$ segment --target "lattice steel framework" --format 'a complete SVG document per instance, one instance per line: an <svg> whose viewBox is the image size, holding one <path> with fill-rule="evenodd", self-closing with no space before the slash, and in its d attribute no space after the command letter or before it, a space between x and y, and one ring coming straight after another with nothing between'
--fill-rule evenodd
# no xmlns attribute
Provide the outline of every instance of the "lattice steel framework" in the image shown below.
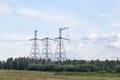
<svg viewBox="0 0 120 80"><path fill-rule="evenodd" d="M43 60L44 58L47 62L50 58L51 61L53 59L52 48L51 50L50 40L54 40L52 39L51 39L47 37L48 38L44 38L40 40L43 41L43 48L41 56Z"/></svg>
<svg viewBox="0 0 120 80"><path fill-rule="evenodd" d="M33 41L31 50L30 54L30 58L36 59L40 59L40 53L38 41L39 39L37 37L37 32L39 31L35 30L34 34L34 38L29 40L32 41Z"/></svg>
<svg viewBox="0 0 120 80"><path fill-rule="evenodd" d="M56 61L62 61L67 59L67 58L64 46L63 40L68 40L69 42L69 39L65 38L62 37L62 31L68 29L68 27L64 27L66 28L59 28L59 37L54 39L58 42L57 43L56 49L54 57Z"/></svg>

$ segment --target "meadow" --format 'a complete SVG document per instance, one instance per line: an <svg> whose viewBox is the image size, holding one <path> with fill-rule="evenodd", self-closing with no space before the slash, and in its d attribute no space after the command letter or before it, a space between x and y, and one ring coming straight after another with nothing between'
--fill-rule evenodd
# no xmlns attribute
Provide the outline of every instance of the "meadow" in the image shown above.
<svg viewBox="0 0 120 80"><path fill-rule="evenodd" d="M34 71L18 70L0 70L0 80L120 80L120 73L115 73L99 72L48 72Z"/></svg>

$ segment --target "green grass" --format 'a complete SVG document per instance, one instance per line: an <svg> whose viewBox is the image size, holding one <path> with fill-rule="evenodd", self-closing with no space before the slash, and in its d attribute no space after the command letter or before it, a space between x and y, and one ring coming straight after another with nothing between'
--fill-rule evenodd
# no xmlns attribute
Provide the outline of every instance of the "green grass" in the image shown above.
<svg viewBox="0 0 120 80"><path fill-rule="evenodd" d="M73 76L91 76L104 77L119 77L120 79L120 73L115 73L101 72L56 72L56 75L60 75Z"/></svg>
<svg viewBox="0 0 120 80"><path fill-rule="evenodd" d="M24 71L20 70L22 71L16 70L0 70L0 80L120 80L120 74L116 73L112 73L100 72L49 72L33 71Z"/></svg>

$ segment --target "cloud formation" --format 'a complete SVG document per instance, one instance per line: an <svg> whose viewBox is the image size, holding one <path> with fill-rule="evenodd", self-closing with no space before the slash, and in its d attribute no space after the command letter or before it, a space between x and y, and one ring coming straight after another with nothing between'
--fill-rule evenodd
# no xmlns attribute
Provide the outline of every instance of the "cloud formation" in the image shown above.
<svg viewBox="0 0 120 80"><path fill-rule="evenodd" d="M120 48L120 39L116 41L110 43L110 46L116 48Z"/></svg>
<svg viewBox="0 0 120 80"><path fill-rule="evenodd" d="M110 8L109 12L103 13L105 12L98 14L98 15L102 17L109 18L111 19L109 21L111 20L112 22L108 22L110 23L107 25L114 27L120 27L120 19L119 21L120 17L120 2L119 4L120 0L116 0L114 1L118 3L116 6L116 4L111 8Z"/></svg>
<svg viewBox="0 0 120 80"><path fill-rule="evenodd" d="M4 14L8 14L13 13L13 9L5 2L6 1L0 0L0 13Z"/></svg>
<svg viewBox="0 0 120 80"><path fill-rule="evenodd" d="M77 46L80 46L82 45L83 48L85 46L91 46L100 47L113 48L120 48L120 34L112 33L109 34L105 33L107 34L103 34L91 33L93 34L89 34L88 36L81 38L82 43L81 41L80 45ZM85 44L83 45L81 44ZM80 47L80 48L81 48L81 47Z"/></svg>
<svg viewBox="0 0 120 80"><path fill-rule="evenodd" d="M119 35L120 34L113 33L107 34L109 33L100 34L96 33L92 33L87 36L82 38L82 40L91 40L98 41L99 40L100 41L105 40L109 40L110 41L114 39L118 39Z"/></svg>
<svg viewBox="0 0 120 80"><path fill-rule="evenodd" d="M113 22L112 21L111 26L116 27L120 27L120 22L116 21L118 22Z"/></svg>
<svg viewBox="0 0 120 80"><path fill-rule="evenodd" d="M81 50L84 46L85 45L81 42L79 42L78 46L78 50Z"/></svg>
<svg viewBox="0 0 120 80"><path fill-rule="evenodd" d="M73 23L74 24L78 21L73 17L71 17L73 16L65 13L64 12L64 11L59 12L61 13L57 12L56 11L56 10L49 11L48 9L48 11L38 10L30 8L23 6L21 7L19 7L16 11L17 13L28 16L39 18L48 20L53 21L57 21L70 24Z"/></svg>

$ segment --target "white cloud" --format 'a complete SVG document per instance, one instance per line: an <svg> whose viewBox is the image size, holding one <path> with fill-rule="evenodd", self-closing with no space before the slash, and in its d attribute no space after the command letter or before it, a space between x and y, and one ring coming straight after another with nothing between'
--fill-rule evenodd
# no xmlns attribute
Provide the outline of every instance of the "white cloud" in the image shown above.
<svg viewBox="0 0 120 80"><path fill-rule="evenodd" d="M102 34L93 33L89 35L87 39L86 37L87 42L86 45L92 45L90 46L94 45L98 45L95 47L99 47L102 46L100 47L113 48L120 48L120 34L112 33L106 34L108 33ZM100 45L97 44L100 43ZM91 42L91 40L92 40L92 41Z"/></svg>
<svg viewBox="0 0 120 80"><path fill-rule="evenodd" d="M111 18L120 16L120 5L115 5L115 6L111 8L111 12L105 13L101 13L97 15L104 17L108 17ZM119 1L120 0L118 0L118 1Z"/></svg>
<svg viewBox="0 0 120 80"><path fill-rule="evenodd" d="M111 18L120 16L120 12L115 12L113 13L102 13L98 14L99 16Z"/></svg>
<svg viewBox="0 0 120 80"><path fill-rule="evenodd" d="M0 43L0 49L6 48L5 47L3 43Z"/></svg>
<svg viewBox="0 0 120 80"><path fill-rule="evenodd" d="M108 33L101 34L93 33L91 35L90 33L86 39L91 40L102 40L115 39L119 37L119 34L113 33L106 34Z"/></svg>
<svg viewBox="0 0 120 80"><path fill-rule="evenodd" d="M28 41L32 38L34 37L30 35L15 34L12 35L8 37L3 39L4 38L0 39L1 44L2 43L11 42L17 42Z"/></svg>
<svg viewBox="0 0 120 80"><path fill-rule="evenodd" d="M83 59L91 60L92 59L102 59L100 60L104 59L102 60L107 59L112 59L109 57L114 56L115 53L117 54L117 53L116 49L119 48L120 48L120 39L119 34L113 33L108 33L110 34L106 33L102 34L95 33L93 33L87 36L89 39L87 41L83 41L83 42L79 44L78 48L78 52L81 54L78 54L80 58L81 57ZM114 53L114 54L109 55L111 54L108 53ZM100 54L103 53L104 55L104 56ZM91 39L93 39L91 41L90 39ZM91 35L91 38L90 38L90 37ZM79 47L80 45L80 49Z"/></svg>
<svg viewBox="0 0 120 80"><path fill-rule="evenodd" d="M111 18L107 21L109 21L107 25L114 27L120 27L120 20L119 22L120 16L120 2L119 4L120 1L120 0L116 0L114 1L118 3L118 4L113 6L114 7L110 8L109 12L104 13L100 13L99 16L106 17L107 18Z"/></svg>
<svg viewBox="0 0 120 80"><path fill-rule="evenodd" d="M71 24L71 23L75 23L78 21L76 20L75 19L74 17L71 17L73 16L65 13L64 14L62 10L61 13L59 12L54 11L56 10L52 11L54 10L50 11L36 10L34 9L22 6L22 7L19 8L15 11L18 13L29 16L34 17L35 17L39 18L53 21L57 21L66 23Z"/></svg>
<svg viewBox="0 0 120 80"><path fill-rule="evenodd" d="M115 22L111 23L111 26L116 27L120 27L120 22Z"/></svg>
<svg viewBox="0 0 120 80"><path fill-rule="evenodd" d="M114 10L119 11L120 9L120 5L116 5L114 8Z"/></svg>
<svg viewBox="0 0 120 80"><path fill-rule="evenodd" d="M107 13L101 13L97 15L100 15L98 16L107 17L112 17L112 15Z"/></svg>
<svg viewBox="0 0 120 80"><path fill-rule="evenodd" d="M0 13L5 14L9 14L13 12L13 10L7 3L2 0L0 0Z"/></svg>
<svg viewBox="0 0 120 80"><path fill-rule="evenodd" d="M100 37L100 39L105 39L103 40L107 39L105 40L117 39L118 38L118 34L114 33L108 33L110 34L104 33L106 34L101 34Z"/></svg>
<svg viewBox="0 0 120 80"><path fill-rule="evenodd" d="M110 34L106 33L102 34L92 33L93 34L89 34L86 38L81 38L81 39L83 43L84 45L85 43L84 48L86 46L99 47L107 47L108 48L113 47L118 48L118 45L120 44L118 44L120 41L118 43L118 40L120 37L119 38L120 35L115 33L108 33ZM100 44L99 45L99 43L100 43Z"/></svg>
<svg viewBox="0 0 120 80"><path fill-rule="evenodd" d="M96 33L93 33L89 35L89 39L94 40L98 38L100 36Z"/></svg>
<svg viewBox="0 0 120 80"><path fill-rule="evenodd" d="M81 50L84 46L85 45L81 42L79 42L78 46L78 50Z"/></svg>
<svg viewBox="0 0 120 80"><path fill-rule="evenodd" d="M32 16L37 17L44 16L44 13L41 13L41 14L38 12L32 9L25 7L20 7L17 11L17 12L28 16Z"/></svg>
<svg viewBox="0 0 120 80"><path fill-rule="evenodd" d="M118 2L120 2L120 0L115 0Z"/></svg>
<svg viewBox="0 0 120 80"><path fill-rule="evenodd" d="M29 56L30 51L32 43L33 42L29 41L30 38L34 38L33 37L32 35L28 35L16 34L12 34L12 35L4 39L0 39L0 53L3 53L1 57L0 58L4 60L10 57L16 58L17 57L21 57L19 56L24 57L25 55L25 57Z"/></svg>
<svg viewBox="0 0 120 80"><path fill-rule="evenodd" d="M32 36L34 35L25 35L19 34L15 34L10 37L14 40L28 40L34 37Z"/></svg>
<svg viewBox="0 0 120 80"><path fill-rule="evenodd" d="M111 42L110 45L111 47L120 48L120 40L116 40L118 41Z"/></svg>

